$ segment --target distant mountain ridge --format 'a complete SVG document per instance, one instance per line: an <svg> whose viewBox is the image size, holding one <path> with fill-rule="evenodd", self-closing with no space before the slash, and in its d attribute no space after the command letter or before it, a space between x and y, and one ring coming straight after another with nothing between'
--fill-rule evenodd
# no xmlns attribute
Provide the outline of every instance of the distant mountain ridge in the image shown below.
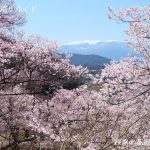
<svg viewBox="0 0 150 150"><path fill-rule="evenodd" d="M132 50L128 47L122 42L116 41L110 41L102 42L98 40L94 41L87 40L83 41L75 42L65 44L61 46L60 51L63 53L83 54L84 55L97 55L105 57L111 59L119 60L120 58L128 56L129 52L132 55L134 55L134 51Z"/></svg>

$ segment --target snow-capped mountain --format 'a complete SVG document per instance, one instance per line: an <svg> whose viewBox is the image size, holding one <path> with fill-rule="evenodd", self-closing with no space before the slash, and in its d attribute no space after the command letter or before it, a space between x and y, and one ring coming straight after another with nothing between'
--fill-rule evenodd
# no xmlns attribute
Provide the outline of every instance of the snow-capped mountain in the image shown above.
<svg viewBox="0 0 150 150"><path fill-rule="evenodd" d="M99 55L108 58L118 60L122 57L124 57L128 56L129 53L133 55L134 55L134 51L132 50L128 47L122 42L114 41L109 41L103 42L98 40L94 41L86 40L84 41L74 42L65 44L61 46L61 50L60 48L61 53L67 53L89 55L93 54L95 55Z"/></svg>

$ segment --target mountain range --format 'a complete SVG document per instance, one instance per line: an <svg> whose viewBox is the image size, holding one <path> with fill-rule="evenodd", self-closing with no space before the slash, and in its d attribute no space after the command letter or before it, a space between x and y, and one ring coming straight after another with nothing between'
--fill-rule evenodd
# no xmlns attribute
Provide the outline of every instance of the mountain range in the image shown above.
<svg viewBox="0 0 150 150"><path fill-rule="evenodd" d="M96 40L98 41L90 41L86 40L84 41L75 42L64 44L62 45L60 49L61 53L81 54L84 55L97 55L111 59L118 60L123 57L124 57L128 56L129 52L131 55L134 55L134 51L132 50L128 47L122 42L116 41L109 41L103 42Z"/></svg>

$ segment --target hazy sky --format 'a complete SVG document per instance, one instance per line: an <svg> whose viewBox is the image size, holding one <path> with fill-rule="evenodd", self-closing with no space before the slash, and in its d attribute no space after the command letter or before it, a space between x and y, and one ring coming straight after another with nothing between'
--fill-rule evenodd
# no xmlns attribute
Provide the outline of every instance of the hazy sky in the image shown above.
<svg viewBox="0 0 150 150"><path fill-rule="evenodd" d="M133 5L139 6L143 6L148 4L149 0L16 0L18 6L22 9L26 11L28 21L24 27L28 34L34 33L38 33L51 39L56 39L62 43L66 43L74 41L87 40L103 40L101 41L116 40L123 41L126 37L124 33L125 25L117 25L114 21L110 21L107 17L107 7L110 6L115 9L119 7L127 7Z"/></svg>

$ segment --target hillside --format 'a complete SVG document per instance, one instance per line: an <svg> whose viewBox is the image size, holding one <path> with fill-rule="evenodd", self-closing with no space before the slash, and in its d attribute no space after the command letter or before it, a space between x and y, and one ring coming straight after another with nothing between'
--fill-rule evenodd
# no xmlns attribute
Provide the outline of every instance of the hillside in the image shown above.
<svg viewBox="0 0 150 150"><path fill-rule="evenodd" d="M91 73L96 73L101 72L99 71L105 67L104 65L109 63L110 61L110 59L100 56L96 55L87 55L77 54L73 54L73 55L70 60L70 63L73 64L77 65L81 65L88 68L89 69Z"/></svg>

